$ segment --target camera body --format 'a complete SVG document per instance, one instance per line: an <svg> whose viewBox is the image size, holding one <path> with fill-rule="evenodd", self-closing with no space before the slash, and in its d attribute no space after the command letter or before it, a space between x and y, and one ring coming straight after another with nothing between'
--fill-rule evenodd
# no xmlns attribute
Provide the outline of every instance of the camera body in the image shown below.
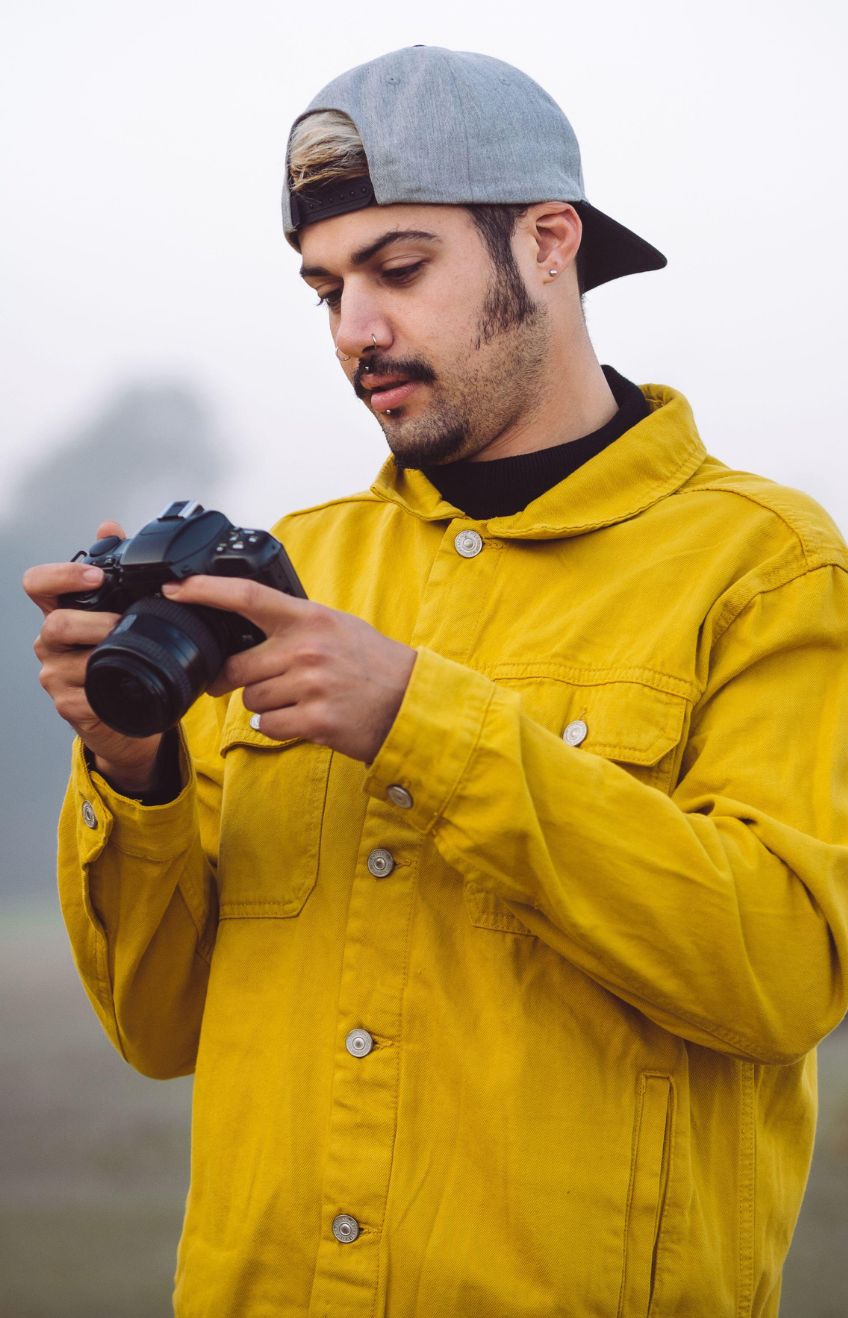
<svg viewBox="0 0 848 1318"><path fill-rule="evenodd" d="M130 539L107 536L73 558L103 569L104 581L96 590L60 596L59 607L123 614L120 621L107 638L91 652L86 674L85 691L95 714L111 727L130 736L147 736L175 725L193 701L206 689L229 656L264 641L265 633L241 615L213 608L178 604L161 596L161 586L199 574L246 578L299 598L307 597L282 544L265 531L235 527L222 513L205 509L195 501L174 502Z"/></svg>

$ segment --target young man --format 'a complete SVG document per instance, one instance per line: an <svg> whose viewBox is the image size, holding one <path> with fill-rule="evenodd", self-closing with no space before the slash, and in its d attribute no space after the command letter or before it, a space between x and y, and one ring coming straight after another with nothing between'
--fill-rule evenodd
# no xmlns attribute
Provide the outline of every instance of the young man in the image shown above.
<svg viewBox="0 0 848 1318"><path fill-rule="evenodd" d="M349 71L322 92L293 128L283 218L307 282L323 300L341 366L393 451L369 492L286 517L276 529L301 575L309 602L240 581L196 577L167 594L247 614L269 639L234 658L184 721L180 739L129 741L97 723L81 691L86 654L116 618L55 609L57 595L84 582L79 563L32 569L26 585L47 616L37 645L47 690L80 734L61 828L60 889L78 966L104 1027L125 1058L150 1076L196 1072L192 1183L177 1270L176 1312L183 1317L283 1314L502 1318L773 1315L810 1158L815 1112L815 1046L846 1011L848 868L844 732L848 703L846 549L833 525L811 500L708 457L684 396L666 385L635 386L596 360L581 312L581 292L611 278L664 265L661 254L586 202L574 134L551 98L515 69L487 57L414 47Z"/></svg>

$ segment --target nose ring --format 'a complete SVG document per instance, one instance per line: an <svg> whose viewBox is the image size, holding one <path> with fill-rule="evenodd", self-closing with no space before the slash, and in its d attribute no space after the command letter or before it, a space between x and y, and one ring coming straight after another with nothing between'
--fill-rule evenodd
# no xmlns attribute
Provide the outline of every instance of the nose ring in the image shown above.
<svg viewBox="0 0 848 1318"><path fill-rule="evenodd" d="M342 361L346 361L350 359L348 355L341 353L337 347L335 351L337 358Z"/></svg>
<svg viewBox="0 0 848 1318"><path fill-rule="evenodd" d="M374 349L378 348L377 347L377 343L375 334L372 332L371 338Z"/></svg>

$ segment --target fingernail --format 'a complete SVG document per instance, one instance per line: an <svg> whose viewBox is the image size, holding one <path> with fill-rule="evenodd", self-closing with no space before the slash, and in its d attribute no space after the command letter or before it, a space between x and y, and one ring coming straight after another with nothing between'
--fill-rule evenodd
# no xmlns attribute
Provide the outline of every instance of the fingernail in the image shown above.
<svg viewBox="0 0 848 1318"><path fill-rule="evenodd" d="M179 585L176 583L165 583L162 587L162 593L167 596L175 594L179 589Z"/></svg>
<svg viewBox="0 0 848 1318"><path fill-rule="evenodd" d="M103 577L103 573L102 569L92 566L85 568L82 574L83 581L94 584L100 582Z"/></svg>

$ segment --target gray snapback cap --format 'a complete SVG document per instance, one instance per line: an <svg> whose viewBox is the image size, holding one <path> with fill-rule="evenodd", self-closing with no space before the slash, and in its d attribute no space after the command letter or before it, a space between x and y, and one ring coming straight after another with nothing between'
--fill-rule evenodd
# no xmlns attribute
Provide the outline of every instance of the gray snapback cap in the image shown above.
<svg viewBox="0 0 848 1318"><path fill-rule="evenodd" d="M320 91L294 124L319 111L334 110L347 114L358 130L368 163L369 176L292 193L287 167L282 200L284 231L289 241L297 248L297 231L306 224L373 204L388 205L400 203L457 205L565 201L575 204L583 224L582 249L586 290L623 275L662 268L666 257L643 239L587 202L578 145L572 126L551 96L529 77L511 65L485 55L426 46L413 46L385 55L347 71Z"/></svg>

